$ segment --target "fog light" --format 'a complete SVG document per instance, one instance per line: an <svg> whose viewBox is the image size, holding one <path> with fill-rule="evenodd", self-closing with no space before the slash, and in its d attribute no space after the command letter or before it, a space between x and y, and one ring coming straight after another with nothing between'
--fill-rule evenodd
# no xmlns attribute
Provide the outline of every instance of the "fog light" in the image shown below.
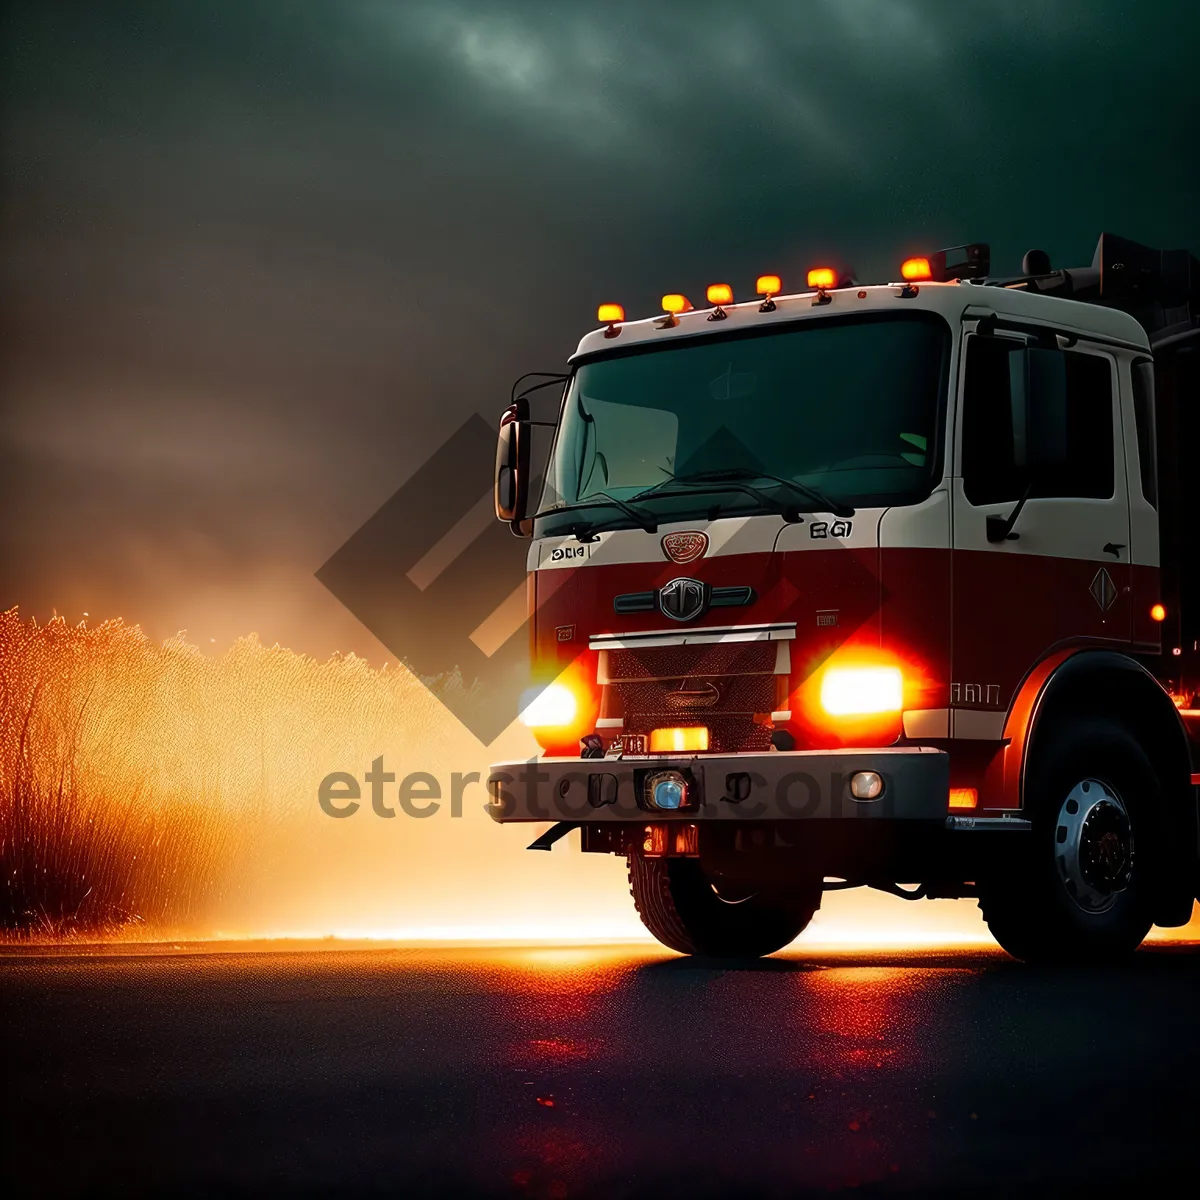
<svg viewBox="0 0 1200 1200"><path fill-rule="evenodd" d="M851 794L855 800L870 801L879 798L884 790L884 782L882 776L876 771L860 771L853 774L850 778L849 785Z"/></svg>
<svg viewBox="0 0 1200 1200"><path fill-rule="evenodd" d="M678 771L659 772L649 777L646 783L647 800L651 807L665 811L674 811L683 808L687 802L687 782Z"/></svg>

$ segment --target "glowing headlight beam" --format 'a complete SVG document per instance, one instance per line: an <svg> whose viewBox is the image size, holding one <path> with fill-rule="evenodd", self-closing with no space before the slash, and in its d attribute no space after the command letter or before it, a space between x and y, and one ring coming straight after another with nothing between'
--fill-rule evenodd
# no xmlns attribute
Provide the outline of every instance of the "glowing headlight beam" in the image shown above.
<svg viewBox="0 0 1200 1200"><path fill-rule="evenodd" d="M521 723L530 728L551 728L568 726L575 720L578 709L577 699L571 689L560 683L551 683L543 688L527 691L523 697L523 705L520 715Z"/></svg>
<svg viewBox="0 0 1200 1200"><path fill-rule="evenodd" d="M828 714L835 716L867 715L901 711L903 703L903 678L901 670L895 667L835 667L826 671L821 684L820 698L822 707Z"/></svg>

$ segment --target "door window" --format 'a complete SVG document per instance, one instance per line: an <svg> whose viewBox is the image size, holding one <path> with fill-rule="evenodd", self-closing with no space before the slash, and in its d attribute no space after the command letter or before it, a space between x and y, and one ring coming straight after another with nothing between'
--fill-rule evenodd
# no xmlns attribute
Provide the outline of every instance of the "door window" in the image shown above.
<svg viewBox="0 0 1200 1200"><path fill-rule="evenodd" d="M1157 508L1157 489L1153 365L1150 360L1142 359L1133 363L1132 372L1133 397L1141 483L1143 496L1153 507Z"/></svg>
<svg viewBox="0 0 1200 1200"><path fill-rule="evenodd" d="M963 483L965 495L973 506L1019 500L1029 484L1029 468L1018 463L1014 451L1014 426L1010 387L1010 360L1025 344L1014 339L978 335L968 338L963 420ZM1112 498L1114 491L1114 392L1111 360L1105 356L1074 351L1059 351L1064 359L1067 394L1067 466L1040 480L1029 494L1040 497Z"/></svg>

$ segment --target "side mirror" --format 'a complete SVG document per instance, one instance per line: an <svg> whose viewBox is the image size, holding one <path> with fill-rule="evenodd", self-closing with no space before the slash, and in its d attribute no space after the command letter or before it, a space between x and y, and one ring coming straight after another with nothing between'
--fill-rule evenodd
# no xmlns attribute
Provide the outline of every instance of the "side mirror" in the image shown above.
<svg viewBox="0 0 1200 1200"><path fill-rule="evenodd" d="M1023 493L1007 517L993 514L986 517L986 537L991 544L1020 538L1013 529L1027 501L1041 483L1067 464L1067 397L1065 356L1059 350L1033 346L1024 346L1013 350L1009 357L1009 393L1011 409L1014 466L1024 471L1027 482Z"/></svg>
<svg viewBox="0 0 1200 1200"><path fill-rule="evenodd" d="M531 428L529 422L527 401L521 400L509 407L501 417L498 438L495 471L495 507L497 518L510 524L514 532L520 534L524 532L520 527L525 518L528 502Z"/></svg>
<svg viewBox="0 0 1200 1200"><path fill-rule="evenodd" d="M1065 465L1067 460L1067 394L1065 357L1061 351L1028 345L1013 353L1009 359L1014 465L1026 468L1033 483Z"/></svg>

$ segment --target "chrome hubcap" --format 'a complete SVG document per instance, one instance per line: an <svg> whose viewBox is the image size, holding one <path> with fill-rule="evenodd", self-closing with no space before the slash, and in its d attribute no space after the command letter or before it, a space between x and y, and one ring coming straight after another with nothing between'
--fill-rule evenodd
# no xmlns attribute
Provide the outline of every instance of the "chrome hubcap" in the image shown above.
<svg viewBox="0 0 1200 1200"><path fill-rule="evenodd" d="M1056 829L1056 859L1060 876L1068 893L1083 910L1097 913L1105 911L1116 902L1116 896L1127 887L1131 877L1133 860L1133 839L1127 808L1114 788L1096 779L1085 779L1073 787L1061 806Z"/></svg>

